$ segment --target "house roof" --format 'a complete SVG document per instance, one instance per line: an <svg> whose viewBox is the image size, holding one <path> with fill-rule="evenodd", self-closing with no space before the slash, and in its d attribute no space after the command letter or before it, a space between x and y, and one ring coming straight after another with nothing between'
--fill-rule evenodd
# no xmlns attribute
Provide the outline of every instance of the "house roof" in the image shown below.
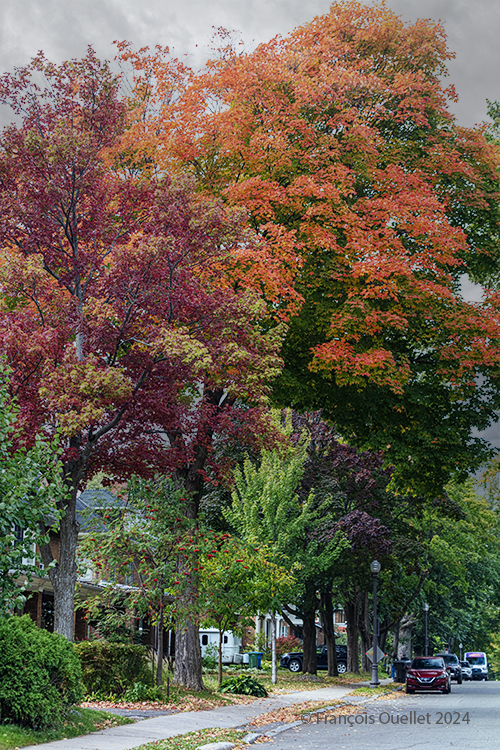
<svg viewBox="0 0 500 750"><path fill-rule="evenodd" d="M80 493L76 500L76 514L80 527L80 531L87 531L91 525L95 531L96 519L102 520L102 511L117 508L124 507L125 502L117 497L107 489L100 488L94 489L87 489Z"/></svg>

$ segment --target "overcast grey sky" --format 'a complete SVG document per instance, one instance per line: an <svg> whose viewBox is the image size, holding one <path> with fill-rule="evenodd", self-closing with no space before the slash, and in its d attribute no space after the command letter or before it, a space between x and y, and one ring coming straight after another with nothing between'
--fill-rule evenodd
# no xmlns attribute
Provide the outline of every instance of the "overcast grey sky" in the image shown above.
<svg viewBox="0 0 500 750"><path fill-rule="evenodd" d="M87 44L92 44L101 57L114 57L113 40L127 39L137 46L161 44L173 47L176 55L188 54L194 64L201 64L206 57L213 27L221 26L240 31L247 46L267 40L277 34L285 34L298 25L328 11L330 0L175 0L0 0L0 71L24 64L41 49L55 62L84 55ZM420 17L442 20L448 35L450 48L456 52L456 59L450 63L450 81L456 85L461 100L453 109L462 125L471 125L486 119L486 99L500 99L500 82L498 76L500 57L500 1L496 0L388 0L387 5L406 20L415 20Z"/></svg>

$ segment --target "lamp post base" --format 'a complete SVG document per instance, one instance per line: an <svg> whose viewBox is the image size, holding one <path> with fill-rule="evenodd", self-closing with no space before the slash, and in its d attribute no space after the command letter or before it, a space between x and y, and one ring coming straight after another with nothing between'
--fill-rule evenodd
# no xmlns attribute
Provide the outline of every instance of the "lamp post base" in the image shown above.
<svg viewBox="0 0 500 750"><path fill-rule="evenodd" d="M372 666L372 676L370 684L370 687L376 687L380 686L380 683L378 673L378 663L373 663Z"/></svg>

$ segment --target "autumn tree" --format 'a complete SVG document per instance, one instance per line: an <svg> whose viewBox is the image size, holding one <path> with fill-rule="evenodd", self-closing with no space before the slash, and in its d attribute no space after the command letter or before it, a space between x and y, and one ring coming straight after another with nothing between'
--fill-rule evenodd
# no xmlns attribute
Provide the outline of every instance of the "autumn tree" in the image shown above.
<svg viewBox="0 0 500 750"><path fill-rule="evenodd" d="M425 19L406 24L383 3L370 7L354 0L333 4L328 13L250 52L237 52L227 42L201 74L176 71L155 58L156 85L149 79L148 102L156 97L157 109L132 127L139 143L146 138L158 168L191 169L205 191L247 210L252 225L263 240L268 264L295 293L270 298L272 314L282 314L302 300L301 312L292 319L283 350L285 367L274 393L278 402L304 410L319 408L359 448L384 449L387 463L395 466L394 481L423 493L440 494L449 476L476 467L488 451L486 443L473 435L493 421L499 402L499 297L493 290L482 303L466 303L459 291L463 273L482 281L496 271L498 260L498 150L480 130L458 127L447 107L455 92L441 84L450 54L441 25ZM144 86L152 55L133 54L126 45L121 51L136 67L138 83Z"/></svg>
<svg viewBox="0 0 500 750"><path fill-rule="evenodd" d="M170 470L186 493L186 518L195 519L207 471L218 472L211 459L212 435L229 433L235 423L256 441L265 429L261 408L268 395L268 381L279 372L280 331L274 328L263 330L260 323L265 307L258 294L242 283L233 284L227 270L235 267L238 254L259 241L244 226L240 212L224 207L220 201L197 196L192 181L171 181L167 175L149 179L114 166L118 141L126 125L126 105L120 100L119 81L90 49L85 59L53 65L40 54L30 64L0 79L0 100L11 107L19 122L4 129L0 141L0 212L1 266L0 348L12 368L11 389L19 401L19 426L25 443L40 429L50 436L58 429L64 437L63 476L68 492L59 498L61 548L55 561L48 545L42 545L42 559L48 568L55 595L55 630L72 639L78 526L75 515L76 493L98 469L118 479ZM193 623L186 622L178 639L179 682L198 688L202 685L198 634ZM238 397L246 403L243 417L239 419Z"/></svg>

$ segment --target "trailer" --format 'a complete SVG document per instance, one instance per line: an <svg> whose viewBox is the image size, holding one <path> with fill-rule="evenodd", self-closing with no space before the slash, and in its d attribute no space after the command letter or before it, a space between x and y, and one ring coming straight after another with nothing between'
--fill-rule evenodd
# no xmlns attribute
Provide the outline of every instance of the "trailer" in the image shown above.
<svg viewBox="0 0 500 750"><path fill-rule="evenodd" d="M241 638L234 635L230 630L223 633L222 644L222 662L226 664L233 663L240 661L235 655L240 656ZM214 655L218 654L219 638L219 631L215 628L207 628L199 631L200 637L200 642L202 657L205 656L208 647L210 652L214 651Z"/></svg>

